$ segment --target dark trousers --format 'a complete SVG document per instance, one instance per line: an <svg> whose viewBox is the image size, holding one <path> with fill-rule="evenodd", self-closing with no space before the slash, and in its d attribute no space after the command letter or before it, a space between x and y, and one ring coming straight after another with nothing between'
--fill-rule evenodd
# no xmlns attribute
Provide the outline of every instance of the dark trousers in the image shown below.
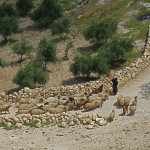
<svg viewBox="0 0 150 150"><path fill-rule="evenodd" d="M116 95L118 91L118 90L117 86L114 86L113 89L113 94Z"/></svg>

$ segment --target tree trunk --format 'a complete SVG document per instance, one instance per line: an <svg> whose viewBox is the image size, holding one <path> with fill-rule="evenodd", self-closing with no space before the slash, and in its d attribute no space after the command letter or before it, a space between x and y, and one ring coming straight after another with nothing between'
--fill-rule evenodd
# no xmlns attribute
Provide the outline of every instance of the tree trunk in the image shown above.
<svg viewBox="0 0 150 150"><path fill-rule="evenodd" d="M8 41L7 36L2 35L4 36L3 37L6 43Z"/></svg>

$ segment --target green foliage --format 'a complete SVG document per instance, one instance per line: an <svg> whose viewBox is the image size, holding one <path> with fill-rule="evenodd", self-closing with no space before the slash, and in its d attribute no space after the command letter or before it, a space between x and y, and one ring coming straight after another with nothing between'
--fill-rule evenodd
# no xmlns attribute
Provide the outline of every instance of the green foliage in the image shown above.
<svg viewBox="0 0 150 150"><path fill-rule="evenodd" d="M30 54L33 50L33 48L29 43L27 40L23 39L21 42L16 44L12 47L13 53L18 54L16 55L20 56L20 61L22 61L23 57L23 55L30 55Z"/></svg>
<svg viewBox="0 0 150 150"><path fill-rule="evenodd" d="M51 26L51 31L53 35L60 35L61 39L62 38L64 33L68 34L70 32L69 28L70 30L70 20L67 18L62 18L64 19L59 19L53 22L53 24Z"/></svg>
<svg viewBox="0 0 150 150"><path fill-rule="evenodd" d="M16 129L16 128L15 124L11 124L11 126L7 126L6 124L0 123L0 127L2 127L7 130L11 130Z"/></svg>
<svg viewBox="0 0 150 150"><path fill-rule="evenodd" d="M85 76L90 77L91 71L92 73L93 64L93 60L91 54L92 53L82 53L81 56L79 56L75 57L74 61L70 66L70 70L73 74L75 76L80 76L81 74Z"/></svg>
<svg viewBox="0 0 150 150"><path fill-rule="evenodd" d="M104 74L108 72L109 68L107 57L105 57L105 55L101 52L102 53L97 54L99 55L93 56L93 70L92 71L99 74L99 75Z"/></svg>
<svg viewBox="0 0 150 150"><path fill-rule="evenodd" d="M37 83L40 84L47 84L45 83L49 80L48 73L44 71L42 70L44 69L42 69L37 66L36 65L34 62L31 62L27 64L24 68L20 68L20 69L16 75L14 76L13 81L13 82L17 84L22 88L24 87L35 88Z"/></svg>
<svg viewBox="0 0 150 150"><path fill-rule="evenodd" d="M108 39L112 37L112 36L115 32L117 29L117 23L113 20L110 18L105 18L100 21L97 20L97 19L92 22L92 23L83 33L86 39L86 40L90 40L91 43L99 44L100 43L106 43Z"/></svg>
<svg viewBox="0 0 150 150"><path fill-rule="evenodd" d="M50 62L56 62L57 58L56 53L56 44L50 41L48 41L44 36L44 38L40 40L40 42L38 46L37 53L38 58L40 59L43 65L41 66L43 66L43 70L46 70L47 64Z"/></svg>
<svg viewBox="0 0 150 150"><path fill-rule="evenodd" d="M19 31L18 22L16 18L14 17L3 17L5 18L0 18L0 33L3 37L6 42L8 40L7 37L12 35L13 33L17 33Z"/></svg>
<svg viewBox="0 0 150 150"><path fill-rule="evenodd" d="M24 124L25 126L36 127L36 123L38 122L32 119L29 123L26 123Z"/></svg>
<svg viewBox="0 0 150 150"><path fill-rule="evenodd" d="M33 0L17 0L16 5L16 6L20 13L20 15L24 16L27 15L28 12L30 12L34 5L33 4Z"/></svg>
<svg viewBox="0 0 150 150"><path fill-rule="evenodd" d="M132 40L128 38L121 38L116 36L114 37L113 37L111 42L108 44L108 46L110 49L110 58L109 56L110 63L113 63L119 60L120 59L124 58L126 52L127 52L131 51L133 47Z"/></svg>
<svg viewBox="0 0 150 150"><path fill-rule="evenodd" d="M57 2L56 0L43 0L41 4L38 7L33 13L31 16L31 19L35 22L39 23L43 26L49 26L52 22L53 24L53 21L61 17L62 17L62 12L63 12L61 7L60 6Z"/></svg>
<svg viewBox="0 0 150 150"><path fill-rule="evenodd" d="M0 57L0 65L3 69L6 65L6 62Z"/></svg>
<svg viewBox="0 0 150 150"><path fill-rule="evenodd" d="M65 50L65 54L63 58L65 60L69 60L68 54L69 50L69 49L73 47L73 41L71 41L67 43L67 46Z"/></svg>
<svg viewBox="0 0 150 150"><path fill-rule="evenodd" d="M4 3L0 5L0 18L3 18L7 16L12 17L12 16L16 16L16 11L13 7L12 4L6 4Z"/></svg>

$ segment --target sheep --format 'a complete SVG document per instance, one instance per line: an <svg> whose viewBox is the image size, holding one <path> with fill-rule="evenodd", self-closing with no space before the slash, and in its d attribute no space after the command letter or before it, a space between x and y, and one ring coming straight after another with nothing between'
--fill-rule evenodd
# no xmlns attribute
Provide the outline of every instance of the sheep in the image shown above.
<svg viewBox="0 0 150 150"><path fill-rule="evenodd" d="M83 100L79 102L77 102L76 107L78 109L79 109L83 106L89 101L87 100Z"/></svg>
<svg viewBox="0 0 150 150"><path fill-rule="evenodd" d="M112 112L110 114L108 119L111 121L113 121L115 116L115 111L113 109Z"/></svg>
<svg viewBox="0 0 150 150"><path fill-rule="evenodd" d="M103 103L103 101L95 101L95 108L97 108L102 107Z"/></svg>
<svg viewBox="0 0 150 150"><path fill-rule="evenodd" d="M84 106L85 111L91 110L95 107L95 103L86 103Z"/></svg>
<svg viewBox="0 0 150 150"><path fill-rule="evenodd" d="M48 112L54 114L60 113L65 111L64 110L63 108L49 108Z"/></svg>
<svg viewBox="0 0 150 150"><path fill-rule="evenodd" d="M125 116L126 112L128 112L128 105L127 105L123 107L123 113Z"/></svg>
<svg viewBox="0 0 150 150"><path fill-rule="evenodd" d="M31 109L30 111L31 115L35 115L44 114L46 112L44 110L38 109Z"/></svg>
<svg viewBox="0 0 150 150"><path fill-rule="evenodd" d="M55 97L50 97L44 100L44 103L48 102L46 103L58 103L60 101Z"/></svg>
<svg viewBox="0 0 150 150"><path fill-rule="evenodd" d="M18 110L18 113L21 114L25 114L29 113L29 110Z"/></svg>
<svg viewBox="0 0 150 150"><path fill-rule="evenodd" d="M28 104L30 104L34 106L35 105L39 103L39 99L30 99L28 102Z"/></svg>
<svg viewBox="0 0 150 150"><path fill-rule="evenodd" d="M131 98L129 96L125 96L127 97L124 97L124 104L125 106L129 106L130 100Z"/></svg>
<svg viewBox="0 0 150 150"><path fill-rule="evenodd" d="M124 97L121 95L120 94L117 98L117 103L119 104L120 103L120 99Z"/></svg>
<svg viewBox="0 0 150 150"><path fill-rule="evenodd" d="M0 105L2 105L6 104L6 102L1 100L0 101Z"/></svg>
<svg viewBox="0 0 150 150"><path fill-rule="evenodd" d="M19 105L24 104L30 103L29 102L29 100L27 99L21 98L23 99L19 100Z"/></svg>
<svg viewBox="0 0 150 150"><path fill-rule="evenodd" d="M31 105L27 104L23 104L19 105L18 111L21 110L29 110L31 107Z"/></svg>
<svg viewBox="0 0 150 150"><path fill-rule="evenodd" d="M130 111L134 117L134 115L136 110L136 106L135 105L131 105L130 110Z"/></svg>
<svg viewBox="0 0 150 150"><path fill-rule="evenodd" d="M132 105L137 106L137 98L139 97L135 96L135 99L132 103Z"/></svg>
<svg viewBox="0 0 150 150"><path fill-rule="evenodd" d="M124 105L124 97L122 97L121 99L120 97L119 105L123 107Z"/></svg>
<svg viewBox="0 0 150 150"><path fill-rule="evenodd" d="M71 103L69 103L65 106L68 106L69 107L69 111L70 110L74 109L75 105L75 101Z"/></svg>
<svg viewBox="0 0 150 150"><path fill-rule="evenodd" d="M102 97L98 97L94 96L95 97L91 96L88 98L89 102L92 102L96 100L97 101L101 101L102 99Z"/></svg>
<svg viewBox="0 0 150 150"><path fill-rule="evenodd" d="M6 114L7 111L10 115L9 108L12 106L10 104L7 104L0 106L0 114L1 112L1 115L4 110Z"/></svg>

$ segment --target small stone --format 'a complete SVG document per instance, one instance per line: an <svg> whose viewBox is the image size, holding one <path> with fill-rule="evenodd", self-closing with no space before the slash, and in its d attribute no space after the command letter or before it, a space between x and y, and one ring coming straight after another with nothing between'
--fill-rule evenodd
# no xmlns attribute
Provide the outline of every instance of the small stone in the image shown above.
<svg viewBox="0 0 150 150"><path fill-rule="evenodd" d="M62 123L57 126L64 128L67 127L67 123L66 122L62 122Z"/></svg>
<svg viewBox="0 0 150 150"><path fill-rule="evenodd" d="M41 128L41 123L39 122L37 122L36 125L37 128Z"/></svg>
<svg viewBox="0 0 150 150"><path fill-rule="evenodd" d="M99 123L100 126L104 126L108 123L104 120L100 120Z"/></svg>
<svg viewBox="0 0 150 150"><path fill-rule="evenodd" d="M22 124L21 123L17 123L16 126L16 128L20 128L18 129L22 128Z"/></svg>
<svg viewBox="0 0 150 150"><path fill-rule="evenodd" d="M85 128L90 129L94 129L94 126L93 125L89 125Z"/></svg>

